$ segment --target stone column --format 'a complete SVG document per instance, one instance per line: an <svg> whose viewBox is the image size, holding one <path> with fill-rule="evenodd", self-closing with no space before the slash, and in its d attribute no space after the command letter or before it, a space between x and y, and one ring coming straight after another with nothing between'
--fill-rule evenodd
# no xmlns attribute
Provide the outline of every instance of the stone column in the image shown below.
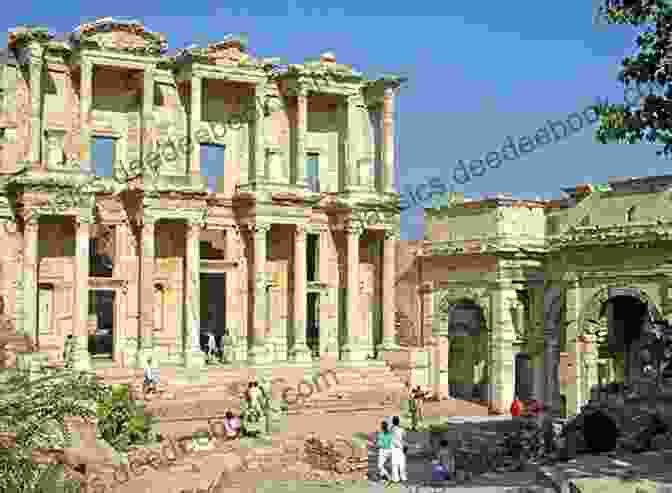
<svg viewBox="0 0 672 493"><path fill-rule="evenodd" d="M385 231L383 247L382 270L382 317L383 333L382 344L379 345L378 351L394 350L399 348L395 332L396 318L395 288L396 266L396 251L398 238L396 231L392 230Z"/></svg>
<svg viewBox="0 0 672 493"><path fill-rule="evenodd" d="M258 108L256 112L256 118L254 122L254 141L255 145L254 152L255 174L255 181L260 182L266 179L265 161L266 155L266 150L264 130L264 109L261 105L265 98L265 89L262 83L256 86L256 104Z"/></svg>
<svg viewBox="0 0 672 493"><path fill-rule="evenodd" d="M580 410L583 403L583 398L581 390L582 386L582 370L577 366L581 364L577 346L577 339L579 335L579 329L578 324L581 294L581 289L578 281L575 276L569 276L566 286L565 305L565 315L567 346L570 361L578 367L575 367L577 378L575 382L570 382L567 386L566 398L568 415L576 414Z"/></svg>
<svg viewBox="0 0 672 493"><path fill-rule="evenodd" d="M308 91L304 88L300 88L297 92L296 134L296 168L295 172L296 180L296 184L302 186L306 186L306 153L305 149L307 129L307 110L308 104L307 97Z"/></svg>
<svg viewBox="0 0 672 493"><path fill-rule="evenodd" d="M263 338L266 336L268 323L267 316L267 295L266 297L267 281L266 267L267 259L267 239L271 226L270 224L257 223L253 226L254 244L254 277L255 281L254 292L254 311L253 322L249 329L250 333L248 349L248 361L252 364L261 364L266 362L268 358Z"/></svg>
<svg viewBox="0 0 672 493"><path fill-rule="evenodd" d="M348 149L346 165L348 170L348 185L353 186L360 185L358 163L360 157L359 150L359 134L360 128L358 120L358 109L359 95L354 95L347 98L346 102L347 106L347 147Z"/></svg>
<svg viewBox="0 0 672 493"><path fill-rule="evenodd" d="M493 325L492 344L493 369L492 376L491 407L496 411L503 414L508 414L514 395L514 355L513 342L515 338L515 331L511 316L510 305L516 298L516 292L510 284L502 283L491 292L492 321Z"/></svg>
<svg viewBox="0 0 672 493"><path fill-rule="evenodd" d="M74 368L80 370L86 370L90 368L90 356L88 350L88 327L89 305L89 288L88 284L90 255L89 247L90 231L90 222L85 217L77 217L75 225L76 230L74 267L73 300L72 310L73 336L75 340Z"/></svg>
<svg viewBox="0 0 672 493"><path fill-rule="evenodd" d="M200 344L200 243L201 223L190 220L187 225L186 240L184 292L185 296L184 302L185 338L185 366L196 368L204 367L205 361Z"/></svg>
<svg viewBox="0 0 672 493"><path fill-rule="evenodd" d="M395 94L393 88L386 88L384 91L382 115L382 154L384 175L383 184L383 191L389 193L393 193L395 185L394 181L395 177L394 172L394 148L395 144L394 121L394 104Z"/></svg>
<svg viewBox="0 0 672 493"><path fill-rule="evenodd" d="M42 156L41 152L43 139L42 108L42 82L44 65L43 58L43 48L37 43L32 43L28 49L30 50L30 64L29 68L30 78L30 90L31 106L30 115L31 141L29 162L41 164Z"/></svg>
<svg viewBox="0 0 672 493"><path fill-rule="evenodd" d="M560 354L560 325L563 308L562 301L562 289L555 287L553 288L547 288L544 293L544 402L551 407L551 413L553 417L560 417L561 412L559 374Z"/></svg>
<svg viewBox="0 0 672 493"><path fill-rule="evenodd" d="M90 60L82 59L80 66L80 124L81 146L80 157L81 169L88 172L92 170L90 159L91 136L90 121L92 100L93 96L92 91L93 64Z"/></svg>
<svg viewBox="0 0 672 493"><path fill-rule="evenodd" d="M201 104L202 98L201 93L202 81L201 77L192 73L191 78L190 110L189 115L190 147L190 174L194 177L200 177L200 143L196 137L200 128L201 118Z"/></svg>
<svg viewBox="0 0 672 493"><path fill-rule="evenodd" d="M593 334L584 336L584 351L582 355L583 364L582 371L583 387L582 396L585 401L589 401L591 394L591 389L593 386L598 384L598 372L596 338Z"/></svg>
<svg viewBox="0 0 672 493"><path fill-rule="evenodd" d="M320 230L319 263L319 271L320 281L327 286L320 298L320 340L321 356L325 358L333 359L338 357L338 315L339 304L338 287L334 286L332 274L333 270L332 266L337 265L337 260L333 250L331 231L327 226Z"/></svg>
<svg viewBox="0 0 672 493"><path fill-rule="evenodd" d="M144 367L148 357L152 356L153 344L154 312L154 291L155 257L155 224L152 219L143 217L141 226L140 237L140 276L138 289L139 297L139 326L138 330L139 340L139 350L136 363L138 367Z"/></svg>
<svg viewBox="0 0 672 493"><path fill-rule="evenodd" d="M39 216L31 216L26 218L24 223L23 244L23 332L28 335L34 346L37 342L37 304L38 282L37 274L38 260L38 246Z"/></svg>
<svg viewBox="0 0 672 493"><path fill-rule="evenodd" d="M293 263L294 269L294 291L293 295L294 307L293 314L294 344L291 350L291 354L292 360L299 362L311 361L311 354L306 342L307 299L307 282L306 233L305 226L297 224L295 234Z"/></svg>
<svg viewBox="0 0 672 493"><path fill-rule="evenodd" d="M154 109L154 91L155 87L154 76L154 71L153 67L146 67L144 71L143 84L142 113L142 120L143 130L141 142L143 169L145 173L149 172L153 172L148 162L148 157L152 148L152 131L154 123L153 111Z"/></svg>
<svg viewBox="0 0 672 493"><path fill-rule="evenodd" d="M361 236L363 233L363 226L354 224L346 229L347 253L347 272L346 315L344 345L341 351L343 355L343 360L354 361L365 360L365 352L362 347L362 337L360 331L361 324L360 295L361 288L359 271L360 265L359 245Z"/></svg>

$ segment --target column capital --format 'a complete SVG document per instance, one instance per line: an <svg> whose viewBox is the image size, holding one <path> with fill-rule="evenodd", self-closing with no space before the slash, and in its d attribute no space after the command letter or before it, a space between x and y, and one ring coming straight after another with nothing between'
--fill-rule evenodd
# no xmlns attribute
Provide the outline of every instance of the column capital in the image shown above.
<svg viewBox="0 0 672 493"><path fill-rule="evenodd" d="M90 76L92 72L94 64L93 61L87 58L82 58L80 61L79 65L81 72L82 75L86 75Z"/></svg>
<svg viewBox="0 0 672 493"><path fill-rule="evenodd" d="M361 223L351 223L345 227L344 230L347 235L360 236L364 233L365 228L364 227Z"/></svg>
<svg viewBox="0 0 672 493"><path fill-rule="evenodd" d="M37 232L39 227L39 214L30 214L24 218L24 231L29 232Z"/></svg>
<svg viewBox="0 0 672 493"><path fill-rule="evenodd" d="M395 229L387 229L389 230L385 230L384 234L385 240L389 241L390 240L395 240L395 241L399 239L399 231Z"/></svg>
<svg viewBox="0 0 672 493"><path fill-rule="evenodd" d="M201 223L200 223L196 221L188 221L187 224L187 236L190 237L201 235L200 234L203 228L202 227Z"/></svg>
<svg viewBox="0 0 672 493"><path fill-rule="evenodd" d="M295 228L295 238L298 239L305 240L306 235L310 230L308 226L303 224L297 224Z"/></svg>
<svg viewBox="0 0 672 493"><path fill-rule="evenodd" d="M155 227L155 219L144 218L139 222L139 226L142 231L145 232L153 231Z"/></svg>
<svg viewBox="0 0 672 493"><path fill-rule="evenodd" d="M83 226L89 226L95 223L95 219L93 217L84 215L78 215L76 216L75 217L75 224L77 228L81 228Z"/></svg>
<svg viewBox="0 0 672 493"><path fill-rule="evenodd" d="M271 223L256 223L248 226L250 230L251 231L256 235L266 234L270 231L271 227Z"/></svg>

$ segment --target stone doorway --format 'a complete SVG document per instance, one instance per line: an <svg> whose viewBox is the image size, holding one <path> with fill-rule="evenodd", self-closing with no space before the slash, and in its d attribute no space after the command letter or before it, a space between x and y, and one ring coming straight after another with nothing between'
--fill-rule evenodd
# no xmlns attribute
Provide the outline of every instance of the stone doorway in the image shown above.
<svg viewBox="0 0 672 493"><path fill-rule="evenodd" d="M449 379L449 395L456 398L473 401L481 401L487 398L488 375L487 354L488 343L486 325L482 309L479 305L469 300L461 300L450 307L447 318L447 332L450 339L448 381Z"/></svg>
<svg viewBox="0 0 672 493"><path fill-rule="evenodd" d="M115 319L116 291L105 289L89 289L89 305L88 350L92 358L96 360L112 360L113 358L115 343Z"/></svg>
<svg viewBox="0 0 672 493"><path fill-rule="evenodd" d="M217 346L221 351L222 345L222 339L226 334L227 321L226 320L226 305L225 301L226 285L226 273L202 273L200 276L200 345L203 351L207 351L208 336L211 331L214 335Z"/></svg>
<svg viewBox="0 0 672 493"><path fill-rule="evenodd" d="M650 317L656 317L655 312L650 312L651 307L637 296L626 294L619 294L610 298L604 303L600 314L602 318L606 318L607 332L606 342L603 337L597 350L603 353L608 352L615 361L615 365L622 368L622 373L625 384L631 383L643 376L642 370L638 354L644 332L648 326Z"/></svg>

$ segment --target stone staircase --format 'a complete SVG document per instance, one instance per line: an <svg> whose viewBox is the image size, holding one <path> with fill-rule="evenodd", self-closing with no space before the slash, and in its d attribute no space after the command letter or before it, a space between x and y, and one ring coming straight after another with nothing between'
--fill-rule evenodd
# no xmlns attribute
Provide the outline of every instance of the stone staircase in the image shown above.
<svg viewBox="0 0 672 493"><path fill-rule="evenodd" d="M229 407L236 413L240 406L240 394L246 390L248 380L267 378L274 382L271 388L274 400L282 400L284 390L289 400L288 414L300 414L350 412L377 409L398 405L399 398L405 391L403 382L384 362L369 362L370 366L352 367L334 366L318 368L294 367L282 367L255 369L244 367L207 367L199 371L187 371L183 368L169 367L160 369L161 386L162 392L147 399L147 410L155 412L160 420L189 420L224 414ZM102 368L95 371L105 384L129 384L137 396L141 395L143 370L130 368ZM297 389L307 396L299 399Z"/></svg>

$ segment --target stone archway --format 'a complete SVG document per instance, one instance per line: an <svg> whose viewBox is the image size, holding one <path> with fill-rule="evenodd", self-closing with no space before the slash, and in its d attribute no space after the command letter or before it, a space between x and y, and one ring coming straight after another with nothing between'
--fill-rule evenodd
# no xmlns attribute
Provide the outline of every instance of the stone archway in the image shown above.
<svg viewBox="0 0 672 493"><path fill-rule="evenodd" d="M646 291L636 287L605 286L592 296L579 316L578 334L581 340L592 343L591 350L583 355L584 365L588 373L582 377L582 381L591 376L596 377L597 373L592 371L598 355L608 359L620 367L623 380L626 384L633 382L641 377L641 370L638 355L643 334L649 321L661 319L660 311ZM584 388L597 383L593 377L589 382L584 382Z"/></svg>
<svg viewBox="0 0 672 493"><path fill-rule="evenodd" d="M454 297L446 294L441 300L438 310L439 322L438 334L447 337L450 342L450 346L448 358L448 378L449 394L453 397L468 400L482 401L489 398L487 390L489 379L489 334L487 320L489 305L482 297Z"/></svg>

